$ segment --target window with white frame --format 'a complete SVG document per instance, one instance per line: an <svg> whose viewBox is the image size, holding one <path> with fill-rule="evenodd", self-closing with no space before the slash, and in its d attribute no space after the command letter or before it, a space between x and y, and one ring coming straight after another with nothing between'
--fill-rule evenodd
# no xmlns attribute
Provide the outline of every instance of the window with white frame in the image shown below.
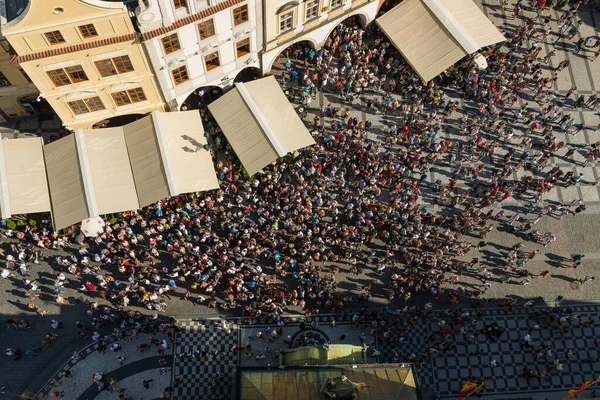
<svg viewBox="0 0 600 400"><path fill-rule="evenodd" d="M309 20L318 17L319 4L319 0L315 0L311 1L306 2L306 20Z"/></svg>
<svg viewBox="0 0 600 400"><path fill-rule="evenodd" d="M279 28L280 33L282 33L290 30L293 29L294 10L291 11L280 15L280 23Z"/></svg>
<svg viewBox="0 0 600 400"><path fill-rule="evenodd" d="M331 0L331 4L330 8L333 9L342 6L344 1L342 0Z"/></svg>

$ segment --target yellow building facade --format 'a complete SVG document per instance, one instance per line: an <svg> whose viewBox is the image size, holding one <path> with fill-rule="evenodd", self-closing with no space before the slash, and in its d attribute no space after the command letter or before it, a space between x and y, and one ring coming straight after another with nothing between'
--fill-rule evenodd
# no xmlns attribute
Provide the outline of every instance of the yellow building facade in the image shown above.
<svg viewBox="0 0 600 400"><path fill-rule="evenodd" d="M18 65L11 63L10 47L6 39L0 36L0 121L5 121L9 119L37 113L42 105L36 101L39 93L38 89L31 81L22 68ZM3 19L0 19L1 24Z"/></svg>
<svg viewBox="0 0 600 400"><path fill-rule="evenodd" d="M11 63L22 68L61 119L64 125L70 129L88 129L95 126L118 125L119 116L123 123L129 122L127 116L143 115L155 110L164 112L164 103L144 51L141 41L132 24L128 9L123 3L94 0L63 0L59 2L44 0L30 0L19 16L2 26L3 34L10 44L15 54L11 59Z"/></svg>

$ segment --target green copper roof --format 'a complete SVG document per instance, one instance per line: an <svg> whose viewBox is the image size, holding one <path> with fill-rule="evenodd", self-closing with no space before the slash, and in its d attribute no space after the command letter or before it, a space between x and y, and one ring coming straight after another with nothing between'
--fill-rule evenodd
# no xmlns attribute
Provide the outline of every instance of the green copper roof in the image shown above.
<svg viewBox="0 0 600 400"><path fill-rule="evenodd" d="M366 362L366 355L365 351L362 347L342 344L333 344L328 346L318 347L303 347L292 349L284 349L281 353L281 364L286 366L293 365L297 366L312 365L332 365L341 364L362 363Z"/></svg>

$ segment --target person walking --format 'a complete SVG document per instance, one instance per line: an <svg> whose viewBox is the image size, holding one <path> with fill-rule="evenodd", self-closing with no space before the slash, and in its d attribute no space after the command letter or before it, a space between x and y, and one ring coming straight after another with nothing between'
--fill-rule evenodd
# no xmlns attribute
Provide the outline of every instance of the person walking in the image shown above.
<svg viewBox="0 0 600 400"><path fill-rule="evenodd" d="M584 257L584 255L579 253L574 255L573 256L571 260L573 263L572 268L576 268L580 266Z"/></svg>

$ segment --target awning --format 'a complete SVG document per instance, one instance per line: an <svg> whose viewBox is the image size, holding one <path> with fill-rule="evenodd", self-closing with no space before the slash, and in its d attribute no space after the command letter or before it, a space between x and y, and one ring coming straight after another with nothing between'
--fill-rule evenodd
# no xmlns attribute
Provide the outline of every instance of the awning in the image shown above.
<svg viewBox="0 0 600 400"><path fill-rule="evenodd" d="M122 127L76 131L76 138L85 148L88 167L90 172L97 212L94 214L104 215L129 210L134 210L139 208L136 190L131 171L128 153Z"/></svg>
<svg viewBox="0 0 600 400"><path fill-rule="evenodd" d="M75 135L70 135L44 146L44 152L51 203L52 219L56 231L77 223L91 216L88 209L84 184Z"/></svg>
<svg viewBox="0 0 600 400"><path fill-rule="evenodd" d="M376 20L377 24L424 82L428 82L466 56L474 53L483 47L491 45L506 40L502 34L472 0L405 0Z"/></svg>
<svg viewBox="0 0 600 400"><path fill-rule="evenodd" d="M2 185L0 191L0 211L3 218L8 218L13 214L46 212L51 210L43 150L43 142L41 138L26 138L22 139L0 140L0 179Z"/></svg>
<svg viewBox="0 0 600 400"><path fill-rule="evenodd" d="M3 218L9 218L11 213L21 213L51 211L54 227L57 231L86 219L102 215L138 209L168 197L186 193L215 189L219 187L210 153L205 147L206 141L199 113L193 110L168 114L155 112L124 127L87 130L77 130L73 134L42 147L41 138L6 140L0 142L0 210Z"/></svg>
<svg viewBox="0 0 600 400"><path fill-rule="evenodd" d="M163 167L160 151L154 129L155 129L151 115L129 124L124 127L125 138L138 199L140 207L144 207L149 205L158 200L169 196L169 190Z"/></svg>
<svg viewBox="0 0 600 400"><path fill-rule="evenodd" d="M209 105L209 109L250 177L278 158L297 150L315 143L310 134L287 99L281 88L273 76L263 78L246 83L236 83L236 87Z"/></svg>
<svg viewBox="0 0 600 400"><path fill-rule="evenodd" d="M189 112L167 113L155 114L158 118L155 122L160 128L155 130L160 134L159 137L163 152L169 164L170 173L169 175L172 179L171 185L175 193L190 193L210 190L220 187L215 173L211 155L207 148L207 141L204 135L204 131L197 110ZM193 164L194 168L190 168Z"/></svg>

